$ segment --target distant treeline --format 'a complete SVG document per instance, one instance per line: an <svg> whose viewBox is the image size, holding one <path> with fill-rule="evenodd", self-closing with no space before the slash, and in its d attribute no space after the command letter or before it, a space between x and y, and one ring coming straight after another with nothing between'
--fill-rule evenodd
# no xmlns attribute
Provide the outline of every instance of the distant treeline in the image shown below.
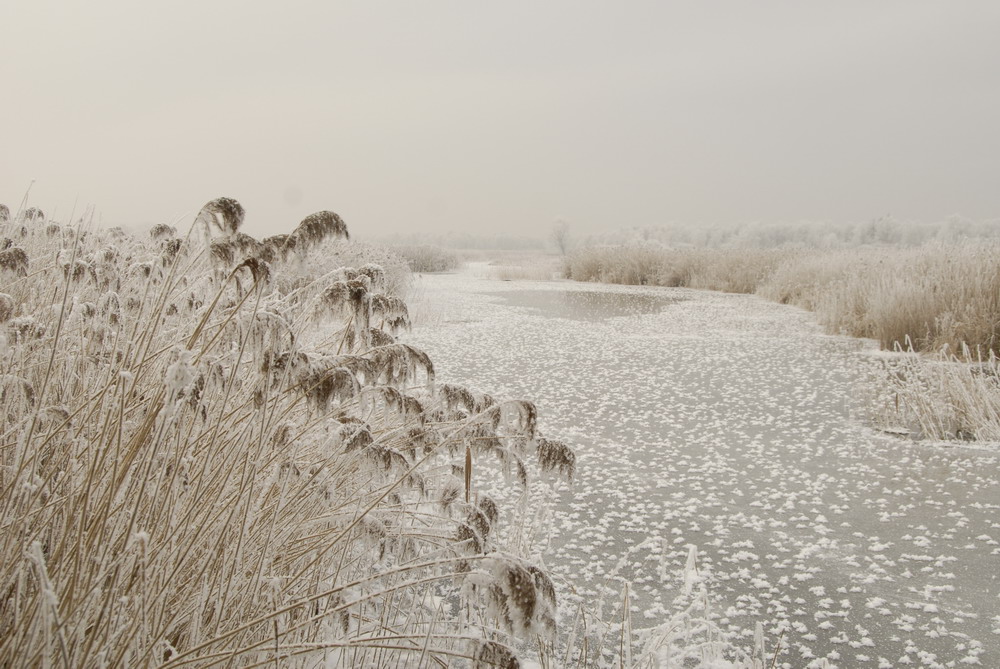
<svg viewBox="0 0 1000 669"><path fill-rule="evenodd" d="M567 230L569 247L619 246L643 243L673 247L734 248L846 248L860 246L893 246L914 247L930 242L952 243L980 239L1000 239L1000 219L973 220L955 214L942 221L927 222L908 221L886 215L869 221L850 223L833 223L821 221L788 222L756 222L715 226L695 223L674 223L665 225L621 227L607 232L585 234L570 223ZM452 231L444 234L400 233L369 239L373 243L391 246L434 246L453 249L528 251L552 251L556 247L550 230L544 230L536 237L501 234L479 234Z"/></svg>
<svg viewBox="0 0 1000 669"><path fill-rule="evenodd" d="M624 228L613 232L590 235L577 239L575 246L625 245L639 243L658 243L668 247L687 246L713 248L771 248L792 247L815 248L841 248L857 246L918 246L933 241L948 243L979 239L1000 239L1000 220L976 221L955 215L942 221L928 222L903 221L891 216L884 216L867 222L839 224L824 222L774 223L751 223L735 225L703 226L692 224Z"/></svg>

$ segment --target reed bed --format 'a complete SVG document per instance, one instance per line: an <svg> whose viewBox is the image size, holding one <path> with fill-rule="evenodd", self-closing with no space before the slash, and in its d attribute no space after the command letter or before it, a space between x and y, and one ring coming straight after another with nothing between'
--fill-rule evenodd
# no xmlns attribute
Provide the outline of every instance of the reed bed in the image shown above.
<svg viewBox="0 0 1000 669"><path fill-rule="evenodd" d="M898 355L873 359L868 405L873 422L885 431L903 436L920 436L940 440L979 441L1000 442L1000 361L994 356L972 361L970 350L958 356L942 352L932 356L921 356L911 350Z"/></svg>
<svg viewBox="0 0 1000 669"><path fill-rule="evenodd" d="M489 262L487 275L491 278L503 281L525 280L532 281L550 281L559 276L560 272L560 258L556 256L534 253L536 254L508 254Z"/></svg>
<svg viewBox="0 0 1000 669"><path fill-rule="evenodd" d="M1000 425L993 407L1000 402L1000 393L990 374L981 375L974 370L991 369L1000 353L1000 243L990 239L973 242L946 244L935 242L912 248L862 247L851 249L763 249L667 248L654 244L579 249L568 257L563 270L568 278L585 281L685 287L754 294L815 312L820 323L831 333L875 339L883 350L924 353L924 357L878 375L879 394L891 393L900 412L887 412L885 404L872 411L878 424L917 426L915 432L935 439L996 439Z"/></svg>
<svg viewBox="0 0 1000 669"><path fill-rule="evenodd" d="M41 211L4 212L0 233L0 666L518 666L518 648L534 647L542 656L555 640L555 588L523 543L509 541L502 528L518 522L515 511L480 493L477 479L485 462L507 472L516 493L540 470L571 476L575 457L569 447L539 434L534 406L435 382L432 360L394 337L409 319L398 272L370 261L380 254L349 242L346 224L332 211L309 215L293 232L257 241L239 231L244 212L237 201L221 197L203 207L187 234L159 225L146 237L46 222Z"/></svg>
<svg viewBox="0 0 1000 669"><path fill-rule="evenodd" d="M391 251L397 254L403 258L413 273L455 271L462 265L462 260L456 251L438 246L426 244L418 244L414 245L400 245L391 247Z"/></svg>

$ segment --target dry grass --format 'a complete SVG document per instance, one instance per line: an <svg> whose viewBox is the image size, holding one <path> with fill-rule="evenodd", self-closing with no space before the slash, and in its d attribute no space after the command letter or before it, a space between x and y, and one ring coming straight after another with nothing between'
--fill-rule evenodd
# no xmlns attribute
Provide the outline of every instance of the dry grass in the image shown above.
<svg viewBox="0 0 1000 669"><path fill-rule="evenodd" d="M946 348L953 353L961 353L965 347L983 354L1000 352L1000 245L935 245L913 249L879 250L827 253L817 257L801 252L768 278L758 289L759 294L814 310L831 331L876 339L886 349L911 345L915 350L933 352Z"/></svg>
<svg viewBox="0 0 1000 669"><path fill-rule="evenodd" d="M584 281L688 287L739 293L755 293L772 300L813 310L832 332L877 339L886 350L909 341L917 351L935 351L947 345L954 353L966 346L975 351L1000 353L1000 244L984 245L933 245L910 249L857 249L849 251L758 249L666 249L653 246L589 248L570 255L564 270L568 278Z"/></svg>
<svg viewBox="0 0 1000 669"><path fill-rule="evenodd" d="M420 273L427 272L439 272L456 270L461 266L462 260L457 252L437 246L425 244L421 245L402 245L390 247L392 251L404 258L411 271Z"/></svg>
<svg viewBox="0 0 1000 669"><path fill-rule="evenodd" d="M579 250L570 254L563 266L566 278L583 281L597 281L630 285L657 285L671 287L685 287L741 293L752 293L785 257L788 252L773 250L686 249L681 250L664 248L654 245L620 247L599 247Z"/></svg>
<svg viewBox="0 0 1000 669"><path fill-rule="evenodd" d="M905 221L887 215L877 219L848 223L832 223L827 221L773 222L757 222L728 225L711 225L678 223L662 226L624 228L583 238L585 246L621 246L653 243L669 247L680 247L744 249L751 248L773 249L790 247L818 249L855 249L862 246L915 247L930 243L996 242L1000 236L1000 220L975 221L956 216L937 221Z"/></svg>
<svg viewBox="0 0 1000 669"><path fill-rule="evenodd" d="M550 281L559 276L561 272L561 256L536 252L488 252L477 254L470 254L471 257L477 257L488 265L485 273L488 278L505 281L523 280L536 281Z"/></svg>
<svg viewBox="0 0 1000 669"><path fill-rule="evenodd" d="M1000 441L1000 362L994 356L970 364L965 356L961 359L944 353L928 357L912 353L874 359L868 404L873 422L882 429L899 435L920 436L939 440L984 441Z"/></svg>
<svg viewBox="0 0 1000 669"><path fill-rule="evenodd" d="M534 406L434 384L433 364L422 352L394 341L393 333L409 321L399 271L372 263L378 253L349 243L345 223L330 211L308 217L294 232L259 242L238 232L243 207L222 197L205 206L188 238L178 238L164 225L142 240L122 232L73 229L22 214L0 224L5 242L0 317L0 666L316 666L448 665L458 659L477 666L509 665L509 647L520 639L549 644L554 632L554 591L546 575L504 542L500 529L511 513L477 491L477 462L494 459L512 471L519 487L536 467L567 471L570 465L547 444L539 462Z"/></svg>
<svg viewBox="0 0 1000 669"><path fill-rule="evenodd" d="M898 415L889 413L882 399L872 412L878 423L914 425L917 433L935 438L964 438L995 439L1000 430L995 407L1000 404L1000 389L977 370L989 368L1000 353L1000 243L988 242L949 244L934 243L914 248L861 247L849 250L787 249L669 249L653 245L581 249L569 256L564 274L577 280L687 287L753 294L813 311L829 332L876 339L884 350L914 350L932 355L908 364L878 381L878 386L895 398L890 406L900 407Z"/></svg>
<svg viewBox="0 0 1000 669"><path fill-rule="evenodd" d="M505 281L525 280L530 281L550 281L558 276L559 271L556 263L540 263L528 265L490 265L489 272L490 278Z"/></svg>

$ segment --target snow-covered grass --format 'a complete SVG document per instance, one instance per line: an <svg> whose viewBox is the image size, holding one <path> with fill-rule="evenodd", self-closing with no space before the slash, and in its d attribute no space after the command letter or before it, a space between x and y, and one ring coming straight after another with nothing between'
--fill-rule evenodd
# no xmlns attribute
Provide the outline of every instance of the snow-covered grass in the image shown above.
<svg viewBox="0 0 1000 669"><path fill-rule="evenodd" d="M842 251L816 256L809 252L801 252L778 268L756 291L765 297L815 310L828 329L850 335L876 339L884 349L911 345L917 351L937 351L945 347L959 355L965 346L984 355L1000 351L1000 244L933 245L910 249L889 249Z"/></svg>
<svg viewBox="0 0 1000 669"><path fill-rule="evenodd" d="M461 265L462 261L459 255L453 250L426 244L417 245L402 245L390 247L392 251L404 258L412 272L433 272L448 271L456 269Z"/></svg>
<svg viewBox="0 0 1000 669"><path fill-rule="evenodd" d="M560 275L560 264L561 260L559 256L537 253L533 254L505 254L502 258L489 261L488 275L492 278L505 281L526 280L549 281Z"/></svg>
<svg viewBox="0 0 1000 669"><path fill-rule="evenodd" d="M869 245L881 245L899 247L915 247L931 242L947 243L996 240L1000 237L1000 220L973 220L956 215L940 221L905 221L888 215L870 221L837 223L825 221L763 222L706 225L699 223L678 223L661 226L635 227L586 236L582 238L583 246L612 245L625 245L648 242L669 246L686 246L706 248L777 248L790 246L821 249L852 248Z"/></svg>
<svg viewBox="0 0 1000 669"><path fill-rule="evenodd" d="M914 248L864 247L847 250L665 248L654 245L585 248L572 253L565 266L565 275L575 280L685 287L754 294L814 311L828 332L875 339L883 349L925 352L937 361L917 360L875 382L883 394L892 389L892 413L883 402L875 415L888 424L916 424L920 432L934 438L992 438L1000 432L1000 421L995 407L1000 406L1000 388L993 373L979 374L977 370L995 368L1000 348L1000 244L991 241L974 244L932 244ZM966 360L972 367L955 363Z"/></svg>
<svg viewBox="0 0 1000 669"><path fill-rule="evenodd" d="M404 268L387 253L350 243L343 220L329 211L308 216L292 233L258 241L238 231L244 211L236 201L220 197L204 206L187 236L161 224L139 239L121 232L47 223L41 213L0 211L0 641L1 666L390 666L467 664L516 666L512 645L552 643L556 594L548 575L520 547L505 542L500 527L519 522L514 510L481 493L480 467L493 460L511 472L512 495L521 496L534 470L571 470L573 454L565 444L540 437L532 403L500 400L434 381L434 365L425 354L393 337L408 321Z"/></svg>
<svg viewBox="0 0 1000 669"><path fill-rule="evenodd" d="M790 253L786 251L767 249L706 249L700 248L670 249L651 244L634 246L606 247L592 247L580 249L571 253L564 264L565 277L581 281L597 281L630 285L654 285L672 287L683 287L739 293L752 293Z"/></svg>
<svg viewBox="0 0 1000 669"><path fill-rule="evenodd" d="M993 356L970 363L968 354L960 358L944 353L923 357L912 352L889 356L877 356L871 370L868 405L870 417L876 425L890 432L941 440L983 441L1000 442L1000 361Z"/></svg>
<svg viewBox="0 0 1000 669"><path fill-rule="evenodd" d="M933 245L910 249L874 248L835 250L662 248L654 245L585 248L570 254L563 273L573 280L693 288L757 294L776 301L816 311L821 321L833 332L876 339L886 349L908 344L921 351L934 351L946 346L959 354L965 345L976 351L1000 353L1000 244Z"/></svg>

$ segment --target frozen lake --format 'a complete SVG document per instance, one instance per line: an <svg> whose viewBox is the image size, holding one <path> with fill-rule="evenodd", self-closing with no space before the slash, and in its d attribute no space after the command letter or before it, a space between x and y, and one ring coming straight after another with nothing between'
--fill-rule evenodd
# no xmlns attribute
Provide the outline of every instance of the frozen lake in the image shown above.
<svg viewBox="0 0 1000 669"><path fill-rule="evenodd" d="M439 322L405 336L432 356L440 379L500 396L535 401L543 434L570 443L577 452L577 475L573 485L560 485L548 521L555 530L545 560L559 583L564 628L579 604L606 595L606 609L622 596L622 578L633 583L633 627L654 626L676 609L690 544L697 547L699 576L707 586L718 626L730 632L736 645L750 649L756 622L763 622L770 654L780 637L779 666L804 667L823 658L840 667L1000 665L1000 450L921 444L886 436L866 427L857 400L863 387L866 342L823 335L808 313L751 297L686 290L551 282L499 282L468 270L454 274L422 276L418 287ZM664 559L672 577L664 582L658 574Z"/></svg>

